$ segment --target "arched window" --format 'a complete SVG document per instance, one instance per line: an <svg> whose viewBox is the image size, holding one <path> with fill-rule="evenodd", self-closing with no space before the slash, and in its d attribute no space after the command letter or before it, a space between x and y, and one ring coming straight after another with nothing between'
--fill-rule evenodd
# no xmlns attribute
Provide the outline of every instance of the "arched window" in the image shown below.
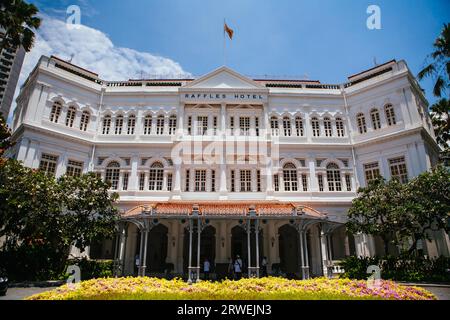
<svg viewBox="0 0 450 320"><path fill-rule="evenodd" d="M127 128L127 133L128 135L132 135L136 132L135 131L136 118L134 114L133 114L128 117Z"/></svg>
<svg viewBox="0 0 450 320"><path fill-rule="evenodd" d="M343 137L345 136L345 132L343 120L340 118L336 118L336 128L338 137Z"/></svg>
<svg viewBox="0 0 450 320"><path fill-rule="evenodd" d="M111 117L110 115L106 115L103 120L103 123L102 134L108 134L110 133L111 123Z"/></svg>
<svg viewBox="0 0 450 320"><path fill-rule="evenodd" d="M115 122L115 134L118 135L122 134L123 124L123 115L118 115Z"/></svg>
<svg viewBox="0 0 450 320"><path fill-rule="evenodd" d="M289 117L284 117L283 120L283 124L284 136L291 136L292 132L291 127L291 121Z"/></svg>
<svg viewBox="0 0 450 320"><path fill-rule="evenodd" d="M83 111L81 116L80 123L80 130L85 131L87 131L87 128L89 123L90 117L90 113L87 111Z"/></svg>
<svg viewBox="0 0 450 320"><path fill-rule="evenodd" d="M317 117L313 117L311 120L311 124L314 138L315 137L319 137L320 135L320 128L319 121Z"/></svg>
<svg viewBox="0 0 450 320"><path fill-rule="evenodd" d="M285 165L284 164L283 171L284 187L285 191L298 191L298 186L297 171L296 166L291 163L289 163Z"/></svg>
<svg viewBox="0 0 450 320"><path fill-rule="evenodd" d="M304 136L304 132L303 121L301 117L296 117L295 121L296 133L297 136Z"/></svg>
<svg viewBox="0 0 450 320"><path fill-rule="evenodd" d="M152 126L152 117L151 115L147 115L144 120L144 135L149 135L151 134Z"/></svg>
<svg viewBox="0 0 450 320"><path fill-rule="evenodd" d="M157 135L163 135L164 133L164 115L161 115L157 117L156 132Z"/></svg>
<svg viewBox="0 0 450 320"><path fill-rule="evenodd" d="M271 128L271 132L273 136L278 136L279 134L279 127L278 118L276 116L272 116L270 122Z"/></svg>
<svg viewBox="0 0 450 320"><path fill-rule="evenodd" d="M171 135L175 134L177 125L177 119L176 115L171 115L169 119L169 135Z"/></svg>
<svg viewBox="0 0 450 320"><path fill-rule="evenodd" d="M71 127L73 127L74 119L75 121L76 112L76 108L74 106L70 106L72 107L69 107L67 112L66 119L66 126Z"/></svg>
<svg viewBox="0 0 450 320"><path fill-rule="evenodd" d="M377 130L381 128L380 116L378 110L376 109L372 109L370 113L371 117L372 125L374 130Z"/></svg>
<svg viewBox="0 0 450 320"><path fill-rule="evenodd" d="M387 123L390 127L391 126L396 124L396 119L395 115L394 108L391 104L387 104L385 107L385 111Z"/></svg>
<svg viewBox="0 0 450 320"><path fill-rule="evenodd" d="M330 118L326 117L324 119L324 124L325 136L330 137L332 136L332 129L331 122Z"/></svg>
<svg viewBox="0 0 450 320"><path fill-rule="evenodd" d="M106 170L105 180L111 184L111 189L113 190L118 190L120 171L120 165L118 162L114 161L110 163L109 163Z"/></svg>
<svg viewBox="0 0 450 320"><path fill-rule="evenodd" d="M366 122L364 114L360 113L357 116L357 122L359 133L362 134L367 132L367 129Z"/></svg>
<svg viewBox="0 0 450 320"><path fill-rule="evenodd" d="M334 163L331 163L327 165L327 174L328 190L331 191L341 191L342 189L341 178L340 171L338 165Z"/></svg>
<svg viewBox="0 0 450 320"><path fill-rule="evenodd" d="M163 183L164 167L160 162L156 162L154 163L153 163L150 169L149 182L149 190L156 191L161 191L163 187Z"/></svg>
<svg viewBox="0 0 450 320"><path fill-rule="evenodd" d="M62 107L61 103L57 101L58 102L54 102L54 104L53 104L50 116L50 121L56 123L58 122Z"/></svg>

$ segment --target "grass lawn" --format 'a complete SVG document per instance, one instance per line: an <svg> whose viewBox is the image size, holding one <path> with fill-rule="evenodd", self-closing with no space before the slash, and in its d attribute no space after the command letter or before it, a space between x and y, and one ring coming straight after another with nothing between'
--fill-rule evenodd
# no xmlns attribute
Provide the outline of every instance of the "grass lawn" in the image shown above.
<svg viewBox="0 0 450 320"><path fill-rule="evenodd" d="M349 300L385 299L394 300L431 300L436 299L434 295L421 288L403 286L391 281L382 281L378 287L369 288L367 281L361 281L345 279L333 279L319 278L308 280L290 280L272 277L255 279L242 279L238 281L226 280L222 282L202 282L190 285L180 279L169 280L145 277L108 278L83 281L77 284L62 286L54 290L31 296L28 300L167 300L265 300Z"/></svg>

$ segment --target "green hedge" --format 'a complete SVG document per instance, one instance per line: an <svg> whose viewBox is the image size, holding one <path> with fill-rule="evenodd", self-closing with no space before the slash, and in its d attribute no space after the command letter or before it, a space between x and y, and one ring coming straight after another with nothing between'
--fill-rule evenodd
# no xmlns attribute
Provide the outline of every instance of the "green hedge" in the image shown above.
<svg viewBox="0 0 450 320"><path fill-rule="evenodd" d="M380 266L382 279L401 281L423 282L427 281L432 282L442 282L446 283L450 282L450 258L442 256L437 258L413 257L403 256L397 257L391 256L381 257L359 257L351 256L341 261L340 264L346 271L340 277L355 279L366 279L370 276L367 272L367 268L372 265Z"/></svg>
<svg viewBox="0 0 450 320"><path fill-rule="evenodd" d="M79 259L71 259L67 261L67 266L73 265L77 265L80 269L81 275L81 280L86 280L98 278L105 278L113 276L113 260L89 260L86 258L81 258ZM68 277L64 274L64 279Z"/></svg>

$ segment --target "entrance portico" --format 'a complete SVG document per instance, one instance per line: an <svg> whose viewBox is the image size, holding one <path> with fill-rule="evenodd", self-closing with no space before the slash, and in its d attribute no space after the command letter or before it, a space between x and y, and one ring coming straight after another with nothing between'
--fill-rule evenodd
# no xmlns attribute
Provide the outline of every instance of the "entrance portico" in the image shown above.
<svg viewBox="0 0 450 320"><path fill-rule="evenodd" d="M333 255L331 233L343 224L332 221L325 215L311 208L289 203L259 203L255 205L244 203L202 203L171 202L157 203L137 207L125 213L118 226L117 248L115 257L116 275L165 275L172 274L185 277L192 282L200 280L205 259L210 260L212 272L218 278L231 277L228 267L231 260L239 255L243 262L243 272L250 277L259 277L261 270L261 262L264 256L268 261L268 273L306 279L311 276L328 275Z"/></svg>

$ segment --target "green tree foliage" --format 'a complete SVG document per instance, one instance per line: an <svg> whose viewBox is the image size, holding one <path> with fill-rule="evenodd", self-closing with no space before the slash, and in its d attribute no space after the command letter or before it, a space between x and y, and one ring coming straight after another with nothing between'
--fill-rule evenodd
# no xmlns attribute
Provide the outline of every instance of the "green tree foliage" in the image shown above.
<svg viewBox="0 0 450 320"><path fill-rule="evenodd" d="M442 166L437 166L430 171L423 173L406 184L402 184L395 179L387 182L381 178L370 183L368 187L359 189L357 197L352 201L352 205L349 209L347 227L351 233L362 233L379 236L383 239L386 253L390 241L397 245L408 239L412 239L413 243L409 251L412 252L416 250L418 240L429 239L429 231L444 230L448 232L448 222L450 210L450 172Z"/></svg>
<svg viewBox="0 0 450 320"><path fill-rule="evenodd" d="M430 109L431 111L432 122L437 141L437 142L443 149L442 155L446 158L450 158L450 144L449 146L450 138L450 100L444 98L433 104Z"/></svg>
<svg viewBox="0 0 450 320"><path fill-rule="evenodd" d="M440 34L433 44L434 50L428 58L432 60L426 67L419 72L418 77L421 80L426 77L432 77L434 83L433 94L437 97L441 97L444 90L448 96L450 72L450 24L446 22Z"/></svg>
<svg viewBox="0 0 450 320"><path fill-rule="evenodd" d="M63 272L72 244L81 250L92 242L105 237L110 237L114 231L115 225L118 214L113 204L117 198L117 194L108 194L109 186L98 178L93 172L77 177L64 176L58 180L39 171L24 167L20 162L13 160L7 160L0 164L0 237L5 236L6 240L1 250L0 263L12 274L18 277L32 280L48 278Z"/></svg>
<svg viewBox="0 0 450 320"><path fill-rule="evenodd" d="M368 187L359 189L357 196L352 202L352 206L349 210L348 215L347 230L353 233L362 233L380 236L384 242L385 252L387 252L389 243L396 241L395 235L404 227L399 224L399 212L398 208L402 206L403 199L403 195L405 191L405 185L401 184L397 179L393 179L387 183L382 177L370 182Z"/></svg>
<svg viewBox="0 0 450 320"><path fill-rule="evenodd" d="M0 157L4 155L5 150L12 146L11 137L11 132L8 126L7 125L6 121L2 114L0 112Z"/></svg>
<svg viewBox="0 0 450 320"><path fill-rule="evenodd" d="M0 3L0 25L5 31L5 36L0 44L0 51L4 48L17 48L22 45L26 51L30 51L33 45L35 36L34 31L40 27L41 19L37 16L38 10L36 6L32 4L29 4L22 0L2 0Z"/></svg>

